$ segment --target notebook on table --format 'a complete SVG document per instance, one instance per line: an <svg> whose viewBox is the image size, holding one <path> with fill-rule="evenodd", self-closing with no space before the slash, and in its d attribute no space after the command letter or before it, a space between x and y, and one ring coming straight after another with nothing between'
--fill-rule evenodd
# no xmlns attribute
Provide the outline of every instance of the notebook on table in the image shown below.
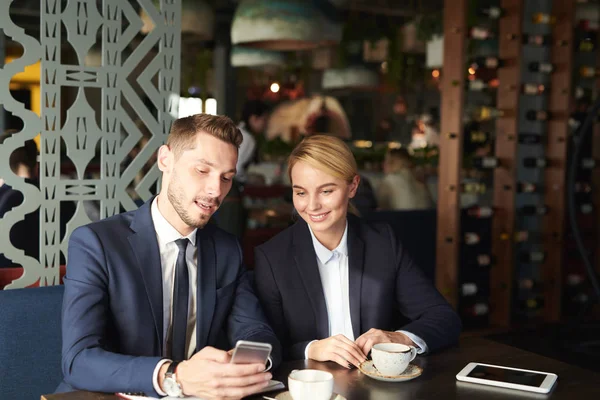
<svg viewBox="0 0 600 400"><path fill-rule="evenodd" d="M181 398L168 397L158 398L145 396L143 393L115 393L120 398L130 400L177 400ZM281 382L276 380L271 380L267 386L261 390L255 393L257 394L264 393L277 390L281 390L285 389L285 385ZM190 396L186 396L185 399L190 400L204 400L197 397Z"/></svg>

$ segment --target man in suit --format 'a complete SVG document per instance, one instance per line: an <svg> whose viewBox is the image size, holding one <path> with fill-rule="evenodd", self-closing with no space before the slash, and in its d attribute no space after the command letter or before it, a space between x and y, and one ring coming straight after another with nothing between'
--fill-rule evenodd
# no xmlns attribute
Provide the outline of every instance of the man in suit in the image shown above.
<svg viewBox="0 0 600 400"><path fill-rule="evenodd" d="M273 346L272 361L276 365L281 359L280 345L264 316L242 263L241 249L235 237L207 223L230 189L236 171L237 153L243 136L228 117L199 114L174 121L166 144L159 148L157 162L162 174L161 193L135 211L128 212L78 228L70 238L63 310L63 382L57 391L81 389L105 392L144 392L148 395L192 395L204 398L238 398L254 393L267 385L271 376L262 364L229 364L230 356L226 351L239 340L267 342Z"/></svg>

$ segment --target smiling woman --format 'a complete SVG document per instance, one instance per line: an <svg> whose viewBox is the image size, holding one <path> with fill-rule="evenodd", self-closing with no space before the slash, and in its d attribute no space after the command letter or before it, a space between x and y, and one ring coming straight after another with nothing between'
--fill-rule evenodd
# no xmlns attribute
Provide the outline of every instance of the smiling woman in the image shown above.
<svg viewBox="0 0 600 400"><path fill-rule="evenodd" d="M348 201L355 196L360 180L356 162L348 146L340 140L330 136L316 135L303 140L302 145L295 148L290 155L288 163L288 173L294 189L293 201L295 209L308 224L318 240L332 251L338 244L344 231L346 223L346 214L351 206Z"/></svg>
<svg viewBox="0 0 600 400"><path fill-rule="evenodd" d="M457 315L399 243L389 225L368 223L349 213L349 200L355 196L360 182L355 159L347 145L340 138L316 135L304 139L290 154L288 171L293 188L293 203L301 219L266 243L255 249L255 276L257 292L268 318L284 348L284 356L289 359L307 358L319 361L333 361L345 367L358 366L363 362L373 346L378 343L399 343L416 347L418 353L439 349L456 342L462 326ZM410 323L402 325L408 319Z"/></svg>

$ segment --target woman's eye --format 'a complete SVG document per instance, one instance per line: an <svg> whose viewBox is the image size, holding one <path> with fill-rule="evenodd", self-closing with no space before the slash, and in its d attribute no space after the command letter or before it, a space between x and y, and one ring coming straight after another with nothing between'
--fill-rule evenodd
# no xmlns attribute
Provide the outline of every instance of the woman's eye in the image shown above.
<svg viewBox="0 0 600 400"><path fill-rule="evenodd" d="M303 192L296 192L296 195L299 196L304 196L305 193Z"/></svg>
<svg viewBox="0 0 600 400"><path fill-rule="evenodd" d="M322 193L326 195L332 193L332 190L324 190Z"/></svg>

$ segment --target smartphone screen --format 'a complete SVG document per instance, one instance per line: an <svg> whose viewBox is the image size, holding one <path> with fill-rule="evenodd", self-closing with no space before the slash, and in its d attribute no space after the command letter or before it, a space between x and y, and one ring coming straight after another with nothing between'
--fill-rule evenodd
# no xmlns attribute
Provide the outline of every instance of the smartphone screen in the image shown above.
<svg viewBox="0 0 600 400"><path fill-rule="evenodd" d="M502 368L478 365L467 375L469 377L501 382L517 384L535 387L540 387L547 375L538 373L523 371L506 369Z"/></svg>

